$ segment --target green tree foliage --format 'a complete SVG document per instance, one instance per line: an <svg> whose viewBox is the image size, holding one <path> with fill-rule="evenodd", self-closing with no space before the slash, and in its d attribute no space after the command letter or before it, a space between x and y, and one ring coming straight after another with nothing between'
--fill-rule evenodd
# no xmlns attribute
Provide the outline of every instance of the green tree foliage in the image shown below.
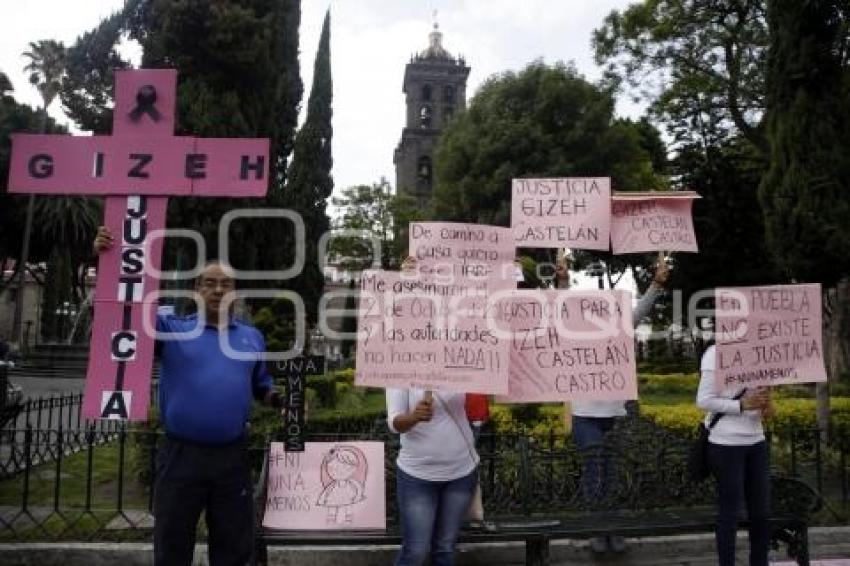
<svg viewBox="0 0 850 566"><path fill-rule="evenodd" d="M31 263L46 262L54 248L61 249L68 257L67 268L69 272L68 278L87 260L99 211L99 200L79 197L38 197L35 201L35 221L29 256ZM45 117L44 112L34 110L30 106L17 103L11 95L12 85L3 74L6 85L0 99L0 264L11 258L16 259L20 256L28 195L8 195L7 188L11 143L10 134L17 132L38 133L43 128L49 133L66 133L66 129L57 125L54 120ZM78 300L81 289L79 282L75 280ZM8 281L0 281L1 288Z"/></svg>
<svg viewBox="0 0 850 566"><path fill-rule="evenodd" d="M765 101L764 84L768 36L764 2L760 0L642 0L621 11L613 11L593 34L597 63L605 65L608 82L618 88L627 87L636 96L651 103L651 113L670 133L677 153L669 167L678 188L698 191L703 197L694 204L694 222L700 249L699 255L677 254L671 284L684 292L685 305L695 291L717 285L742 284L763 284L776 281L776 273L764 242L764 221L755 190L766 166L766 142L762 120Z"/></svg>
<svg viewBox="0 0 850 566"><path fill-rule="evenodd" d="M55 248L50 254L47 263L47 269L44 280L44 289L41 310L41 321L40 328L42 341L60 341L68 335L72 321L67 315L57 315L56 310L66 303L74 305L79 305L79 297L73 295L71 291L73 286L71 278L74 266L71 262L70 258L61 248Z"/></svg>
<svg viewBox="0 0 850 566"><path fill-rule="evenodd" d="M614 190L647 190L664 188L666 181L661 170L654 169L666 161L666 151L658 133L647 121L635 122L614 118L614 103L611 93L589 83L570 66L559 64L551 66L535 61L518 73L509 72L489 78L470 102L468 110L458 115L444 131L435 154L436 182L433 203L433 216L438 219L508 226L510 222L511 179L525 177L610 176ZM636 265L645 266L648 260L642 256L617 259L609 254L584 252L574 256L575 266L582 268L591 262L602 260L610 276ZM533 257L553 261L553 257L538 250Z"/></svg>
<svg viewBox="0 0 850 566"><path fill-rule="evenodd" d="M0 97L4 97L13 90L13 86L7 75L0 70Z"/></svg>
<svg viewBox="0 0 850 566"><path fill-rule="evenodd" d="M679 170L704 175L702 180L684 176L707 200L696 207L716 216L708 224L720 227L740 211L749 211L749 218L740 218L738 237L704 241L705 235L697 224L703 259L707 251L729 259L722 268L731 280L759 265L765 270L751 279L755 283L792 280L818 280L830 286L843 276L840 283L825 293L826 351L832 353L826 364L834 376L846 371L850 358L846 338L850 324L850 280L848 276L847 196L846 185L847 147L843 134L847 131L848 7L844 1L702 0L642 0L620 12L614 11L594 36L597 60L605 64L613 83L642 87L636 93L653 103L652 109L673 135L681 151ZM734 154L757 157L759 177L749 169L732 171L728 167L742 165L738 159L720 163L734 145ZM680 258L678 278L691 277L694 285L707 284L695 261ZM752 189L755 178L761 178L760 207L754 206ZM726 181L744 178L744 190L733 190ZM741 245L751 247L756 255L741 254ZM713 207L709 199L726 205Z"/></svg>
<svg viewBox="0 0 850 566"><path fill-rule="evenodd" d="M768 19L771 31L770 55L768 60L766 129L770 150L770 167L762 180L760 196L765 212L768 245L783 274L791 280L820 282L828 286L850 274L850 233L847 228L850 217L850 143L847 138L850 121L848 111L847 29L850 6L846 2L821 0L769 0Z"/></svg>
<svg viewBox="0 0 850 566"><path fill-rule="evenodd" d="M613 119L614 102L611 95L587 82L571 67L561 64L550 66L536 61L518 73L508 72L488 79L472 100L467 111L458 115L444 131L435 154L436 182L433 205L436 218L508 226L510 221L511 179L522 177L573 176L610 176L616 190L649 190L663 185L663 180L653 171L651 157L642 146L642 135L631 123Z"/></svg>
<svg viewBox="0 0 850 566"><path fill-rule="evenodd" d="M607 17L603 26L595 31L593 40L597 63L606 67L607 77L613 85L628 85L636 95L652 103L653 113L667 126L675 141L687 145L698 141L711 147L740 133L762 151L767 147L760 119L764 108L764 76L768 33L763 0L645 0L632 4L623 11L614 11Z"/></svg>
<svg viewBox="0 0 850 566"><path fill-rule="evenodd" d="M300 4L291 0L259 0L252 2L221 2L186 0L143 0L133 6L128 18L133 36L143 45L143 67L176 67L179 72L177 111L177 133L209 137L267 137L271 139L271 193L281 192L282 176L291 143L301 85L297 63L297 30L300 17ZM210 255L219 255L217 233L221 215L234 208L253 208L271 205L271 199L215 199L181 198L169 202L169 225L197 229L204 235ZM272 233L280 228L280 222L260 221L233 224L230 234L230 259L238 268L265 269L283 260L264 253L270 241L292 244L292 234L285 237ZM166 263L191 262L195 259L181 247L186 242L175 242L166 252Z"/></svg>
<svg viewBox="0 0 850 566"><path fill-rule="evenodd" d="M84 33L66 51L66 73L60 94L60 98L67 114L81 129L98 134L107 134L111 133L114 71L130 67L130 63L122 58L117 50L117 46L128 26L129 15L143 2L139 0L130 0L123 11L118 12L105 19L94 29Z"/></svg>
<svg viewBox="0 0 850 566"><path fill-rule="evenodd" d="M173 199L169 206L169 225L200 230L207 240L209 255L217 255L217 229L220 216L232 208L274 206L273 195L282 192L303 89L298 66L298 28L300 21L300 0L257 0L250 2L214 2L210 0L129 0L121 11L102 21L96 28L80 36L68 53L68 72L61 95L69 115L81 128L99 133L110 132L113 70L130 66L115 49L122 38L128 35L143 47L142 67L179 69L177 133L215 137L267 137L271 139L269 197L262 199ZM231 250L238 246L240 254L231 254L237 267L267 269L285 262L271 253L259 253L271 242L292 248L292 234L280 235L280 222L259 221L235 223L231 235ZM182 240L168 241L164 260L167 267L194 263L193 251Z"/></svg>
<svg viewBox="0 0 850 566"><path fill-rule="evenodd" d="M398 267L401 258L406 255L407 243L407 227L409 223L420 218L423 214L417 207L415 198L405 195L394 195L388 181L382 178L380 182L369 185L358 185L345 189L340 197L333 197L332 202L341 212L334 224L334 229L362 231L380 243L381 258L373 258L373 247L367 238L341 235L331 242L330 249L334 257L334 262L346 269L357 271L371 267L376 263L383 269L390 269Z"/></svg>
<svg viewBox="0 0 850 566"><path fill-rule="evenodd" d="M308 317L311 322L315 321L317 302L323 288L324 277L319 268L317 254L317 243L330 227L330 222L326 212L326 203L333 190L332 165L332 82L330 60L330 14L328 10L325 17L314 64L313 81L308 102L306 120L296 135L292 162L289 169L286 193L280 197L281 204L300 213L304 222L306 234L306 259L304 269L295 282L307 307Z"/></svg>
<svg viewBox="0 0 850 566"><path fill-rule="evenodd" d="M30 42L28 50L22 55L29 60L23 71L30 73L29 82L36 87L42 98L44 108L49 107L60 91L65 70L65 48L63 43L52 40L42 40L35 42Z"/></svg>
<svg viewBox="0 0 850 566"><path fill-rule="evenodd" d="M100 213L100 200L81 197L37 197L29 194L27 206L32 207L34 224L32 228L27 224L23 214L23 239L21 247L27 250L21 264L48 258L48 279L55 288L44 295L46 303L42 305L42 318L49 333L51 328L50 318L54 315L55 304L48 304L50 298L70 299L78 304L84 293L84 274L77 278L90 253L90 247ZM23 69L29 73L29 82L37 88L42 98L41 114L36 132L48 132L53 128L47 114L47 109L59 94L66 76L66 51L63 43L52 40L42 40L29 43L29 49L22 55L29 61ZM9 203L24 212L23 199L14 199ZM22 325L22 312L16 307L15 322Z"/></svg>
<svg viewBox="0 0 850 566"><path fill-rule="evenodd" d="M758 185L764 172L764 163L747 140L741 139L706 150L696 144L682 149L676 161L676 170L683 185L703 196L694 202L693 217L700 250L698 254L676 254L675 267L671 273L670 287L682 291L686 306L693 294L701 290L710 290L719 286L744 286L761 285L780 282L763 237L764 223L758 201ZM711 300L701 302L695 306L702 309L710 308Z"/></svg>

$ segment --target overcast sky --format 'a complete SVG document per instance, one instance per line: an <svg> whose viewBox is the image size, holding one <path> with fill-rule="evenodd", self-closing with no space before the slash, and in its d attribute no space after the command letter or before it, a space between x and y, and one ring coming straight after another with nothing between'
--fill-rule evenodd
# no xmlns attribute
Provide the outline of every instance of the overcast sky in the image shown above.
<svg viewBox="0 0 850 566"><path fill-rule="evenodd" d="M314 57L325 9L331 8L331 43L334 96L333 173L337 191L350 185L371 183L383 176L394 183L393 150L398 143L404 119L404 98L401 90L404 67L412 54L427 47L435 9L446 47L453 55L463 55L471 69L467 92L472 97L481 83L494 73L520 69L532 60L541 59L548 63L573 60L579 71L592 81L602 74L594 62L590 45L591 33L611 10L624 8L630 0L302 0L300 72L305 86L304 105L309 93ZM22 70L26 61L21 55L31 40L58 39L69 45L81 34L124 5L122 0L4 0L0 6L0 69L8 75L15 88L14 95L19 101L38 106L40 98ZM618 102L618 114L637 117L641 109L623 99ZM63 122L67 122L57 101L51 108L51 115ZM127 51L138 58L138 46L128 46Z"/></svg>
<svg viewBox="0 0 850 566"><path fill-rule="evenodd" d="M549 62L574 60L581 73L593 81L600 76L590 49L591 32L612 9L625 7L625 0L302 0L301 65L307 103L314 57L324 11L331 5L332 63L334 87L334 174L337 190L355 184L374 182L384 175L394 183L393 150L398 142L404 118L404 101L401 89L404 67L412 53L426 48L434 10L444 35L444 45L453 55L463 54L471 68L467 91L471 97L485 78L506 69L519 69L537 57ZM69 45L79 35L122 6L123 0L29 0L12 2L7 0L0 5L0 69L11 78L17 100L34 105L40 103L37 91L29 83L22 69L26 61L21 55L31 40L58 39ZM640 109L624 102L618 105L618 113L635 116ZM57 101L50 110L54 117L67 122Z"/></svg>

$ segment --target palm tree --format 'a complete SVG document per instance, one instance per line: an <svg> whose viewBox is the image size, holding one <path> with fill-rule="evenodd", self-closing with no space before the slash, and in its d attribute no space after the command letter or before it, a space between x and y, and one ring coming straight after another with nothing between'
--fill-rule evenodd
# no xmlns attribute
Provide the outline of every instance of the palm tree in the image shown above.
<svg viewBox="0 0 850 566"><path fill-rule="evenodd" d="M30 83L36 87L41 95L43 104L40 133L44 133L47 127L48 119L47 110L59 92L65 69L65 48L63 44L54 40L41 40L29 43L29 50L24 52L23 56L30 60L23 70L30 73ZM25 350L22 319L24 302L26 265L29 259L29 252L34 206L35 201L34 194L29 194L22 248L19 266L19 280L13 327L14 335L20 348Z"/></svg>
<svg viewBox="0 0 850 566"><path fill-rule="evenodd" d="M29 63L24 67L24 71L30 73L29 82L35 86L41 95L43 103L43 110L46 111L60 91L63 77L65 72L65 57L66 51L63 43L52 40L42 40L29 43L29 50L24 52L23 56L29 59Z"/></svg>

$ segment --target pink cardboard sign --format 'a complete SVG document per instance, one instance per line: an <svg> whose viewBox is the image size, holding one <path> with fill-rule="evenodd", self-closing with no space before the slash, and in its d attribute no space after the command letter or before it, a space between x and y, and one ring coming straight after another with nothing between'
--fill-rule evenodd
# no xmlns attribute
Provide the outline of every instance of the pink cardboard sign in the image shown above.
<svg viewBox="0 0 850 566"><path fill-rule="evenodd" d="M498 278L514 282L514 263L516 248L509 228L474 224L439 222L414 222L409 224L409 254L417 260L417 267L420 273L448 277L469 278L473 279Z"/></svg>
<svg viewBox="0 0 850 566"><path fill-rule="evenodd" d="M236 139L177 137L173 135L175 123L176 71L171 69L115 72L115 109L113 113L113 136L87 136L13 134L8 191L45 194L148 195L185 195L243 197L264 196L267 190L269 165L269 143L267 139Z"/></svg>
<svg viewBox="0 0 850 566"><path fill-rule="evenodd" d="M486 317L492 294L501 293L484 281L459 280L442 283L436 278L385 271L366 271L362 274L358 312L358 334L355 382L361 386L388 388L413 388L506 394L508 390L508 352L510 335L496 336L487 326Z"/></svg>
<svg viewBox="0 0 850 566"><path fill-rule="evenodd" d="M268 159L269 143L267 139L210 139L183 137L134 135L122 137L12 134L13 152L10 168L10 192L53 194L69 194L128 195L132 194L185 196L191 193L200 196L256 197L265 195L268 183Z"/></svg>
<svg viewBox="0 0 850 566"><path fill-rule="evenodd" d="M274 442L270 444L266 502L263 526L272 529L297 531L304 530L382 530L386 528L385 475L384 444L380 442L307 442L303 452L285 452L283 443Z"/></svg>
<svg viewBox="0 0 850 566"><path fill-rule="evenodd" d="M513 179L512 191L511 226L516 247L543 248L565 248L604 250L609 248L611 214L610 201L611 194L610 177L586 178Z"/></svg>
<svg viewBox="0 0 850 566"><path fill-rule="evenodd" d="M114 74L115 80L115 108L113 112L113 136L131 135L172 136L176 122L175 114L176 102L177 70L173 69L139 69L137 70L116 70Z"/></svg>
<svg viewBox="0 0 850 566"><path fill-rule="evenodd" d="M623 291L519 290L499 304L497 321L499 325L510 329L513 335L510 357L509 394L500 400L508 402L540 402L574 400L618 400L637 399L638 394L632 318L631 294Z"/></svg>
<svg viewBox="0 0 850 566"><path fill-rule="evenodd" d="M149 404L151 378L154 348L154 339L144 331L143 316L148 317L148 326L155 328L155 303L137 303L106 301L96 301L95 305L90 348L90 360L87 373L83 406L83 416L87 418L146 420Z"/></svg>
<svg viewBox="0 0 850 566"><path fill-rule="evenodd" d="M640 195L614 195L612 202L611 240L613 253L618 254L663 251L698 252L698 247L693 225L692 210L693 199L698 197L692 193L688 196L672 193L661 196L644 194Z"/></svg>
<svg viewBox="0 0 850 566"><path fill-rule="evenodd" d="M823 357L821 284L801 284L752 287L718 288L715 295L716 321L716 384L718 389L827 381Z"/></svg>
<svg viewBox="0 0 850 566"><path fill-rule="evenodd" d="M153 276L160 271L163 237L152 238L151 233L155 230L162 230L165 225L167 199L163 197L128 196L124 197L109 197L105 200L104 223L115 237L114 245L99 255L98 268L95 296L98 301L121 301L140 302L147 293L158 290L159 278Z"/></svg>
<svg viewBox="0 0 850 566"><path fill-rule="evenodd" d="M113 113L113 136L72 137L17 134L13 136L9 183L10 192L57 194L107 194L105 224L119 237L115 247L100 257L95 318L83 415L88 418L111 418L141 420L146 418L153 342L141 325L141 312L153 311L154 304L142 306L143 297L157 290L162 238L151 239L151 232L165 227L166 199L149 195L263 196L268 185L269 147L267 139L201 139L175 136L176 70L127 70L115 72L115 107Z"/></svg>
<svg viewBox="0 0 850 566"><path fill-rule="evenodd" d="M204 176L192 179L192 193L196 196L225 197L261 197L266 194L269 174L269 139L245 139L195 138L195 168L203 172ZM201 157L204 167L200 169Z"/></svg>

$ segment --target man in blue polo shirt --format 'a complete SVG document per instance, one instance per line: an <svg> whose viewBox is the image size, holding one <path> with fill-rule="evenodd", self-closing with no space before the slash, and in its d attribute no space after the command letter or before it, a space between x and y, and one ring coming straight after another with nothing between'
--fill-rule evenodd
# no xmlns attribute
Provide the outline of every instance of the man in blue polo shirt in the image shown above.
<svg viewBox="0 0 850 566"><path fill-rule="evenodd" d="M202 312L192 316L157 315L157 330L161 335L157 345L161 363L159 406L166 438L156 460L154 551L156 566L189 566L192 562L198 521L204 509L208 533L209 558L211 566L240 566L250 563L253 551L253 503L249 461L245 438L245 429L254 397L279 409L283 400L274 390L261 355L265 352L264 338L256 328L234 318L221 304L225 295L235 290L235 281L228 266L218 262L209 262L197 280L196 289L203 306ZM108 229L100 227L94 247L98 253L110 247L113 241ZM220 336L229 347L221 348Z"/></svg>

